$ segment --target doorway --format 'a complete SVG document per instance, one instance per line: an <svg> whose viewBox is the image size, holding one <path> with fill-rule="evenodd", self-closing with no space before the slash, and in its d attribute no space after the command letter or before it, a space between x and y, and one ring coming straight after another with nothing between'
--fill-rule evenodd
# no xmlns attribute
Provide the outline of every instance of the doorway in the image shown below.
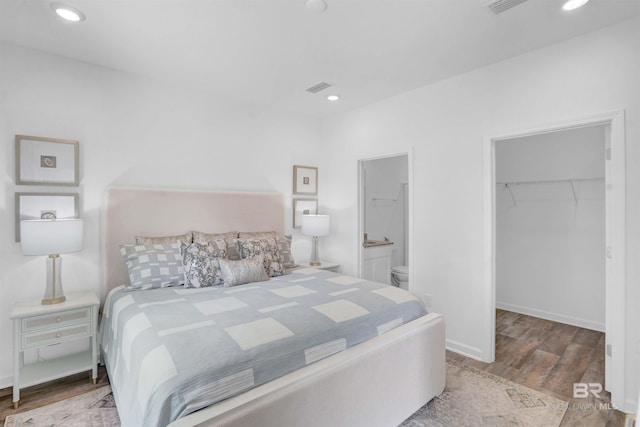
<svg viewBox="0 0 640 427"><path fill-rule="evenodd" d="M409 274L404 274L401 287L409 288L409 281L403 280L408 276L410 281L411 250L411 217L410 164L409 153L400 153L391 155L358 160L359 178L359 263L359 276L370 280L392 285L392 272L406 267Z"/></svg>
<svg viewBox="0 0 640 427"><path fill-rule="evenodd" d="M496 308L601 332L605 332L605 146L607 125L595 125L495 141L496 207Z"/></svg>
<svg viewBox="0 0 640 427"><path fill-rule="evenodd" d="M492 362L495 358L496 272L496 183L496 144L500 141L591 126L603 126L605 130L605 168L604 185L606 189L605 196L605 249L602 254L605 264L605 306L604 325L606 341L605 372L605 389L611 392L611 402L619 408L625 408L625 281L625 185L624 112L617 112L570 121L552 126L547 126L485 138L484 148L486 169L484 174L485 186L485 249L487 256L487 268L484 282L486 311L483 320L485 324L485 361Z"/></svg>

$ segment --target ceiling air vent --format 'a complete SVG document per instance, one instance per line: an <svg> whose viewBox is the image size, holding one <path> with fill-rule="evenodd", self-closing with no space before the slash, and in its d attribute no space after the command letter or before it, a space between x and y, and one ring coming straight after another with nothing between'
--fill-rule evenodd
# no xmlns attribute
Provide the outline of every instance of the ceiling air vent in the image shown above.
<svg viewBox="0 0 640 427"><path fill-rule="evenodd" d="M321 82L305 90L311 93L317 93L332 86L331 84L325 82Z"/></svg>
<svg viewBox="0 0 640 427"><path fill-rule="evenodd" d="M497 15L506 11L526 1L527 0L495 0L486 5L493 13Z"/></svg>

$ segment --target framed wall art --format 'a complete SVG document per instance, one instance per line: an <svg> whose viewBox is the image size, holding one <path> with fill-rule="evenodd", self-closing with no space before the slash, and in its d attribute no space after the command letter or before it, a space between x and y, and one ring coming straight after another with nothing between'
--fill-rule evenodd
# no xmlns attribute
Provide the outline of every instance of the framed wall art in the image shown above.
<svg viewBox="0 0 640 427"><path fill-rule="evenodd" d="M302 224L302 215L316 215L318 211L318 203L317 199L293 199L293 228L300 228Z"/></svg>
<svg viewBox="0 0 640 427"><path fill-rule="evenodd" d="M317 195L318 187L318 168L316 167L293 165L293 194L306 195Z"/></svg>
<svg viewBox="0 0 640 427"><path fill-rule="evenodd" d="M20 242L20 221L34 219L54 219L77 218L79 213L78 204L78 194L72 193L31 193L17 192L15 195L15 238L16 242Z"/></svg>
<svg viewBox="0 0 640 427"><path fill-rule="evenodd" d="M41 185L74 186L79 186L79 156L78 141L65 139L50 138L20 135L15 135L16 163L16 185Z"/></svg>

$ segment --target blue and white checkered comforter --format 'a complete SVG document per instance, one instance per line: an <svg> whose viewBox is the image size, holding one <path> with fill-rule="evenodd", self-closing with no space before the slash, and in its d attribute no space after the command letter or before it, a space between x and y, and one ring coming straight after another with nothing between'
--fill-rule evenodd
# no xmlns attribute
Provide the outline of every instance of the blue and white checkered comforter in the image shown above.
<svg viewBox="0 0 640 427"><path fill-rule="evenodd" d="M316 269L301 269L267 281L227 288L222 287L191 289L176 287L130 292L120 289L111 293L106 302L100 332L102 357L106 364L118 410L123 426L162 426L188 414L267 382L376 336L425 314L424 305L413 294L397 288Z"/></svg>

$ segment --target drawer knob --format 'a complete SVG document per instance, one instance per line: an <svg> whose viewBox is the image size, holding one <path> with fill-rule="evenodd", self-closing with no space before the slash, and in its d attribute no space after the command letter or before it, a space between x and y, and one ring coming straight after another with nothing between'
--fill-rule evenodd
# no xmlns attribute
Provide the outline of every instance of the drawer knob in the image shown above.
<svg viewBox="0 0 640 427"><path fill-rule="evenodd" d="M61 334L59 333L57 333L56 336L56 338L60 338Z"/></svg>
<svg viewBox="0 0 640 427"><path fill-rule="evenodd" d="M60 322L61 320L60 316L59 318L58 316L56 319L56 322Z"/></svg>

